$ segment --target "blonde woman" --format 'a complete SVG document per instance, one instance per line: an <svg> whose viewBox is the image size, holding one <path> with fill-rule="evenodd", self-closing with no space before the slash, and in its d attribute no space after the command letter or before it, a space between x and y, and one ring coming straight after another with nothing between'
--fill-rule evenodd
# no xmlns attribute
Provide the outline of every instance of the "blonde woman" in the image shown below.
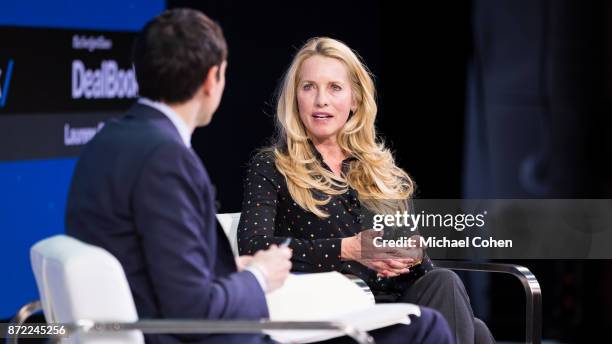
<svg viewBox="0 0 612 344"><path fill-rule="evenodd" d="M241 254L250 254L291 238L293 271L306 272L340 271L363 278L380 300L417 303L440 311L449 323L458 343L494 342L485 324L474 318L467 294L461 280L450 270L434 269L426 254L418 265L411 259L364 259L361 236L369 227L368 214L390 211L405 204L414 193L414 183L407 173L397 166L391 153L377 138L375 124L377 109L374 84L371 75L356 53L343 43L329 38L312 38L297 52L280 86L276 113L277 135L274 145L260 151L252 160L247 174L241 219L238 232L238 242Z"/></svg>

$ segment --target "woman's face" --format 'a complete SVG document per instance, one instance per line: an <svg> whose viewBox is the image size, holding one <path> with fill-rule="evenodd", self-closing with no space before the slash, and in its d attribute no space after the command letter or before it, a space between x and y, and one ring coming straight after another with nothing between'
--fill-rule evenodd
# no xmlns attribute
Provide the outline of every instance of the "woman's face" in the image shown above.
<svg viewBox="0 0 612 344"><path fill-rule="evenodd" d="M354 107L351 86L348 75L347 69L343 63L336 59L322 56L312 56L304 61L299 72L299 80L297 88L297 99L300 118L311 137L320 142L332 138L334 140L348 119L349 113Z"/></svg>

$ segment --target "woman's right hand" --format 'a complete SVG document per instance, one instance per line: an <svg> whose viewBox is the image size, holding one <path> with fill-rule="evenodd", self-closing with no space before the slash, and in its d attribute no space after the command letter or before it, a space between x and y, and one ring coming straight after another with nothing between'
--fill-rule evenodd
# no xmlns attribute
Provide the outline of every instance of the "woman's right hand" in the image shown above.
<svg viewBox="0 0 612 344"><path fill-rule="evenodd" d="M364 247L363 242L369 243L373 242L374 237L381 236L382 232L378 231L368 230L351 237L344 238L341 242L341 259L346 260L351 260L356 261L369 268L376 271L379 276L384 277L394 277L409 272L409 267L414 263L414 259L410 258L387 258L384 251L371 247Z"/></svg>

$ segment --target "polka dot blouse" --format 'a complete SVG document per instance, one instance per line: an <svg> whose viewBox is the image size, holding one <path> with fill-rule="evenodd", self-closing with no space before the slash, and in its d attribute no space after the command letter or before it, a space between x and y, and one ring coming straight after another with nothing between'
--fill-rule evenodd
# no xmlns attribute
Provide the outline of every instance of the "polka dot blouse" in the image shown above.
<svg viewBox="0 0 612 344"><path fill-rule="evenodd" d="M331 216L327 218L320 218L296 204L289 193L285 179L275 167L274 156L271 152L261 152L250 161L244 185L244 195L238 233L238 243L240 254L252 254L273 244L281 244L286 238L291 237L290 247L293 251L292 261L293 271L304 272L315 272L336 271L353 274L361 278L373 289L385 289L390 279L378 279L374 271L354 261L344 261L340 259L341 238L352 236L366 229L362 223L366 209L360 205L356 191L350 187L345 194L332 196L328 204L321 208ZM329 169L316 149L312 146L313 151L324 168ZM342 172L347 173L351 158L342 162Z"/></svg>

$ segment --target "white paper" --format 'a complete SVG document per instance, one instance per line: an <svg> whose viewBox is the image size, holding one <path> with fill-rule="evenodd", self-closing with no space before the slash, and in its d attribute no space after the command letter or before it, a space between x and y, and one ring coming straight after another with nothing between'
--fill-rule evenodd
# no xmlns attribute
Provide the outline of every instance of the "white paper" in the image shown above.
<svg viewBox="0 0 612 344"><path fill-rule="evenodd" d="M412 313L420 317L420 309L417 305L403 303L375 304L362 288L338 272L291 275L282 287L266 296L271 320L276 321L338 321L361 330L367 331L400 323L409 324L410 320L407 315ZM343 333L332 331L307 330L309 331L265 331L276 340L283 343L306 343L334 338L343 335Z"/></svg>

